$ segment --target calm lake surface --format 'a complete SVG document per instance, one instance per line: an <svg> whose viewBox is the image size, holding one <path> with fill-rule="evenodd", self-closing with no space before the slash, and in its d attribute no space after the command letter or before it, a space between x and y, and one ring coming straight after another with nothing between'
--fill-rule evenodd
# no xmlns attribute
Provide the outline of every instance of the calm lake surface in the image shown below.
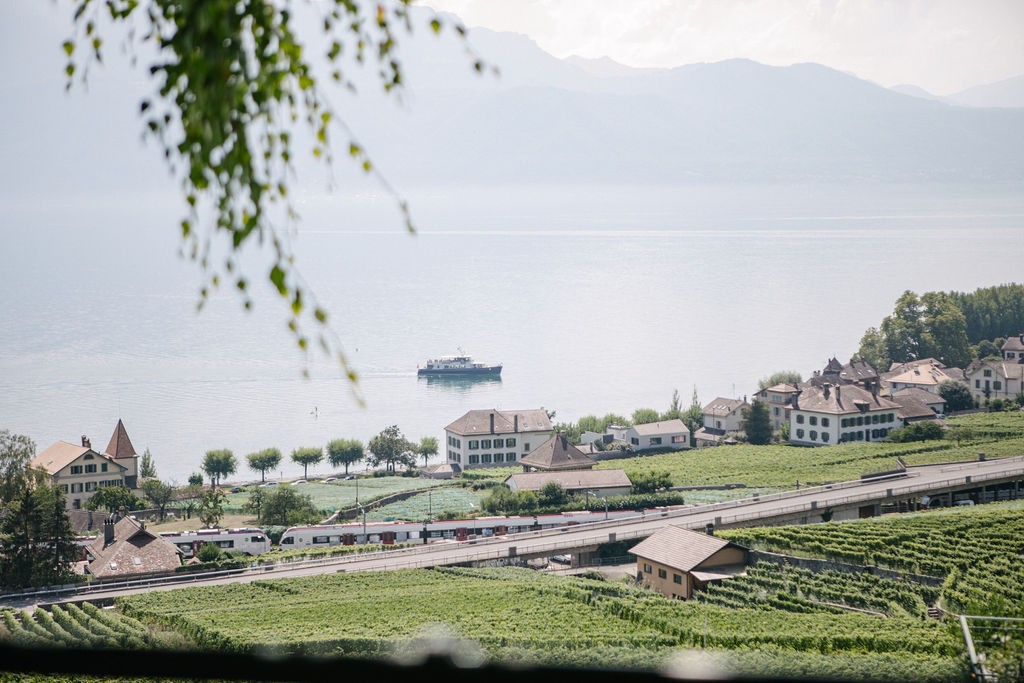
<svg viewBox="0 0 1024 683"><path fill-rule="evenodd" d="M176 227L182 212L175 196L4 202L0 230L6 280L0 295L0 428L29 435L40 451L59 439L75 442L84 433L101 449L121 417L137 451L152 450L160 477L182 483L210 448L230 448L239 460L238 480L258 477L244 466L244 455L273 445L285 453L340 437L367 439L394 423L412 440L432 434L444 443L444 427L469 409L549 409L562 421L611 412L627 415L639 407L667 409L675 389L687 405L695 388L702 404L718 396L750 396L759 379L779 370L796 370L806 377L834 356L848 361L866 328L878 325L902 291L965 290L1024 280L1024 194L1020 187L864 186L692 186L681 188L477 188L409 193L418 234L407 235L390 196L319 196L300 199L301 223L290 235L304 279L331 314L358 378L363 407L334 365L314 354L304 359L286 330L285 309L262 284L254 311L246 315L228 287L196 313L200 276L194 265L179 256ZM500 381L445 383L416 378L416 367L430 357L458 351L505 364ZM299 476L301 468L287 461L275 475Z"/></svg>

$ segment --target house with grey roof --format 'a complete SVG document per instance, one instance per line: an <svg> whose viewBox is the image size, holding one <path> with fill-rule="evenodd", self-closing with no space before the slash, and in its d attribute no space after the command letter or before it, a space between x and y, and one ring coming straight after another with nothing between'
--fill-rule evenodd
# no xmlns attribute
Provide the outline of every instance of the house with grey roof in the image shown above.
<svg viewBox="0 0 1024 683"><path fill-rule="evenodd" d="M101 488L108 486L122 486L132 489L137 485L138 457L132 446L122 421L119 419L106 450L102 454L92 449L89 437L82 435L80 444L58 441L36 455L31 462L31 466L45 471L50 477L52 485L57 486L65 494L66 508L74 510L81 509L90 498Z"/></svg>
<svg viewBox="0 0 1024 683"><path fill-rule="evenodd" d="M978 400L998 398L1002 399L1013 398L1024 389L1024 357L1020 357L1016 361L1004 359L975 360L965 369L966 380L973 396Z"/></svg>
<svg viewBox="0 0 1024 683"><path fill-rule="evenodd" d="M747 550L741 546L710 534L696 532L679 526L669 525L660 529L627 551L637 557L637 577L642 584L670 598L681 599L690 599L695 591L704 587L709 583L723 580L744 573L748 558Z"/></svg>
<svg viewBox="0 0 1024 683"><path fill-rule="evenodd" d="M767 403L769 407L769 415L773 431L778 431L784 423L788 425L792 397L801 391L796 385L785 383L780 383L775 385L761 389L753 395L753 400Z"/></svg>
<svg viewBox="0 0 1024 683"><path fill-rule="evenodd" d="M855 384L830 385L826 384L819 386L806 386L794 397L790 421L790 442L797 445L819 446L854 441L880 441L885 439L890 429L904 426L898 415L900 405L874 391L869 391Z"/></svg>
<svg viewBox="0 0 1024 683"><path fill-rule="evenodd" d="M1002 359L1017 362L1024 358L1024 332L1016 336L1011 336L1006 339L1001 347Z"/></svg>
<svg viewBox="0 0 1024 683"><path fill-rule="evenodd" d="M674 419L634 425L626 430L625 441L637 452L657 450L664 451L690 449L690 430L681 419Z"/></svg>
<svg viewBox="0 0 1024 683"><path fill-rule="evenodd" d="M902 389L915 388L937 394L939 385L945 381L964 381L965 377L963 370L958 368L949 368L935 358L926 358L892 365L889 371L882 374L881 379L883 387L890 395Z"/></svg>
<svg viewBox="0 0 1024 683"><path fill-rule="evenodd" d="M915 402L924 405L933 412L931 416L921 413L923 417L943 416L945 412L946 401L941 395L916 388L906 388L893 393L889 398L907 409L907 398L911 399ZM914 411L920 413L920 409L914 406Z"/></svg>
<svg viewBox="0 0 1024 683"><path fill-rule="evenodd" d="M517 463L551 436L553 428L547 412L544 408L525 410L471 410L445 427L446 441L446 460L465 470L484 467L503 466Z"/></svg>
<svg viewBox="0 0 1024 683"><path fill-rule="evenodd" d="M540 491L545 485L551 482L558 483L566 492L573 493L591 492L591 494L603 498L628 495L632 492L632 483L624 471L620 469L603 469L599 470L574 470L527 472L511 475L503 482L512 490Z"/></svg>

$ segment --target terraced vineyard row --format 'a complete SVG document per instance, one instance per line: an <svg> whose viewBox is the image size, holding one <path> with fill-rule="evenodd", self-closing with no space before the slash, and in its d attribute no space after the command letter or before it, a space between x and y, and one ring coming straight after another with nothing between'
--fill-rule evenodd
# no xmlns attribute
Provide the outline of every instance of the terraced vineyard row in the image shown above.
<svg viewBox="0 0 1024 683"><path fill-rule="evenodd" d="M841 613L852 610L861 610L883 615L922 618L939 597L939 589L904 581L893 581L866 574L853 574L835 571L814 572L796 567L763 562L746 569L746 575L708 587L707 591L696 594L700 602L734 608L769 608L797 612Z"/></svg>
<svg viewBox="0 0 1024 683"><path fill-rule="evenodd" d="M19 646L55 646L93 648L145 648L153 645L148 629L142 623L113 612L101 610L90 603L82 603L81 607L74 604L58 605L36 609L33 613L17 610L3 610L4 638Z"/></svg>

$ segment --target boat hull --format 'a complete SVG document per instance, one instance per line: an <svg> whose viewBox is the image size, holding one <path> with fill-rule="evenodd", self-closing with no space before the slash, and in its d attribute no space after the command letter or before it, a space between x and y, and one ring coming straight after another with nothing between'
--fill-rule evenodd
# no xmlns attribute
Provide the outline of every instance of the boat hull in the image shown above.
<svg viewBox="0 0 1024 683"><path fill-rule="evenodd" d="M420 376L495 376L500 375L503 366L488 366L484 367L464 368L419 368L416 373Z"/></svg>

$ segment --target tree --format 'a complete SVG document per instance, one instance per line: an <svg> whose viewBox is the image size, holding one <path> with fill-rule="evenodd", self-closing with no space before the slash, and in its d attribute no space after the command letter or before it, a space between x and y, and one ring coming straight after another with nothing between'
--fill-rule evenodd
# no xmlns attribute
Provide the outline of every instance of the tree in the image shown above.
<svg viewBox="0 0 1024 683"><path fill-rule="evenodd" d="M193 486L202 486L203 482L203 476L199 473L192 473L188 478L188 485Z"/></svg>
<svg viewBox="0 0 1024 683"><path fill-rule="evenodd" d="M636 494L649 493L653 493L668 489L672 486L672 482L670 473L662 471L657 472L651 471L640 472L628 475L632 484L632 493Z"/></svg>
<svg viewBox="0 0 1024 683"><path fill-rule="evenodd" d="M790 370L786 371L778 371L767 377L763 378L758 381L758 387L762 390L780 384L799 385L802 380L801 374L795 371Z"/></svg>
<svg viewBox="0 0 1024 683"><path fill-rule="evenodd" d="M439 446L437 438L432 436L425 436L421 438L416 450L419 456L423 458L424 467L427 465L429 457L436 455L439 451Z"/></svg>
<svg viewBox="0 0 1024 683"><path fill-rule="evenodd" d="M263 496L261 507L260 523L267 525L291 526L301 524L315 523L320 520L321 515L308 494L298 493L294 488L285 486Z"/></svg>
<svg viewBox="0 0 1024 683"><path fill-rule="evenodd" d="M180 504L187 520L194 514L197 510L198 506L203 494L202 477L199 475L192 475L189 479L190 483L186 486L176 489L174 493L174 500ZM198 483L193 482L193 477L199 477Z"/></svg>
<svg viewBox="0 0 1024 683"><path fill-rule="evenodd" d="M253 470L261 472L261 481L265 481L265 475L266 471L275 469L280 463L282 457L280 451L276 448L269 448L250 454L246 456L249 467Z"/></svg>
<svg viewBox="0 0 1024 683"><path fill-rule="evenodd" d="M157 477L157 473L153 457L148 447L146 448L142 456L140 461L139 476L144 479Z"/></svg>
<svg viewBox="0 0 1024 683"><path fill-rule="evenodd" d="M259 522L262 509L266 496L264 487L256 487L250 494L249 498L242 508L243 512L250 513L254 515Z"/></svg>
<svg viewBox="0 0 1024 683"><path fill-rule="evenodd" d="M934 357L950 367L965 367L972 360L973 354L967 337L965 316L950 296L941 292L929 292L921 296L923 328L922 351L923 357Z"/></svg>
<svg viewBox="0 0 1024 683"><path fill-rule="evenodd" d="M679 394L677 388L673 393L669 408L661 417L662 420L682 419L683 414Z"/></svg>
<svg viewBox="0 0 1024 683"><path fill-rule="evenodd" d="M691 399L691 404L682 416L683 421L691 432L695 432L703 426L703 409L700 403L696 387L694 386Z"/></svg>
<svg viewBox="0 0 1024 683"><path fill-rule="evenodd" d="M75 541L75 535L66 512L63 494L59 489L41 482L19 488L4 505L0 519L0 584L7 588L64 584L72 578L72 564L78 560L80 551Z"/></svg>
<svg viewBox="0 0 1024 683"><path fill-rule="evenodd" d="M209 542L205 542L201 544L197 553L197 558L202 562L214 562L221 558L222 552L220 548L214 543Z"/></svg>
<svg viewBox="0 0 1024 683"><path fill-rule="evenodd" d="M877 328L871 327L862 336L856 356L881 372L886 371L892 364L885 338Z"/></svg>
<svg viewBox="0 0 1024 683"><path fill-rule="evenodd" d="M408 454L412 452L415 446L406 440L397 425L391 425L370 440L368 447L370 453L368 460L372 467L377 467L383 464L388 472L394 472L396 464L408 465Z"/></svg>
<svg viewBox="0 0 1024 683"><path fill-rule="evenodd" d="M143 502L126 487L119 485L101 487L85 504L87 510L105 510L112 513L122 508L129 511L143 508Z"/></svg>
<svg viewBox="0 0 1024 683"><path fill-rule="evenodd" d="M981 340L974 349L974 356L980 359L997 359L1002 357L1001 347L1005 340L997 339L993 341L987 340Z"/></svg>
<svg viewBox="0 0 1024 683"><path fill-rule="evenodd" d="M768 406L764 401L754 401L750 406L744 409L744 430L748 443L755 445L765 445L771 442L772 429Z"/></svg>
<svg viewBox="0 0 1024 683"><path fill-rule="evenodd" d="M904 427L890 430L887 436L888 440L892 442L911 442L941 439L944 437L944 431L941 425L937 422L933 420L927 420L925 421L912 423Z"/></svg>
<svg viewBox="0 0 1024 683"><path fill-rule="evenodd" d="M660 421L660 414L656 410L648 408L640 408L635 410L632 415L632 421L634 425L654 423Z"/></svg>
<svg viewBox="0 0 1024 683"><path fill-rule="evenodd" d="M211 487L216 487L223 478L232 474L236 471L236 461L232 452L227 449L220 449L206 452L201 468L211 480Z"/></svg>
<svg viewBox="0 0 1024 683"><path fill-rule="evenodd" d="M366 151L330 108L317 71L304 44L322 39L331 81L347 90L356 90L349 72L376 60L380 82L386 92L400 92L405 77L397 56L396 25L412 31L408 0L374 3L345 0L305 5L323 15L316 20L324 35L301 35L292 14L300 9L291 3L170 0L103 2L73 0L75 32L64 44L68 88L92 61L102 62L104 42L95 27L110 24L109 32L125 29L122 51L132 55L155 55L142 73L152 81L155 97L141 101L139 109L145 133L156 140L176 178L181 182L186 208L180 227L186 253L204 272L199 305L226 279L240 295L246 310L253 306L243 257L250 249L261 249L269 256L268 280L287 305L288 326L303 354L311 343L303 323L315 325L317 346L338 363L354 390L357 382L327 315L296 269L289 243L273 217L284 216L289 222L297 216L289 192L294 175L292 141L302 139L293 128L308 128L312 156L330 164L335 130L350 138L344 152L367 174L378 174ZM409 232L414 230L407 204L378 176L385 188L395 196ZM450 20L430 11L427 24L438 34ZM474 69L482 73L486 65L466 46ZM213 255L226 252L222 266L213 264ZM461 38L467 31L458 22L451 29ZM209 206L213 220L199 216Z"/></svg>
<svg viewBox="0 0 1024 683"><path fill-rule="evenodd" d="M938 390L938 395L946 401L946 410L953 411L969 410L975 407L975 401L970 389L965 383L952 380L945 380L939 383Z"/></svg>
<svg viewBox="0 0 1024 683"><path fill-rule="evenodd" d="M921 348L924 329L922 321L922 309L920 300L914 292L907 290L897 299L894 309L893 314L884 318L881 325L881 333L885 341L889 358L894 362L901 363L921 359Z"/></svg>
<svg viewBox="0 0 1024 683"><path fill-rule="evenodd" d="M303 479L307 478L309 465L315 465L321 462L324 456L322 448L310 447L303 447L294 449L291 456L292 461L302 466L304 470Z"/></svg>
<svg viewBox="0 0 1024 683"><path fill-rule="evenodd" d="M220 488L212 488L203 491L197 510L197 514L203 526L207 528L214 528L218 526L224 514L223 506L226 501L226 496Z"/></svg>
<svg viewBox="0 0 1024 683"><path fill-rule="evenodd" d="M538 502L540 506L549 507L563 505L568 499L567 493L562 485L555 481L550 481L543 485L538 493Z"/></svg>
<svg viewBox="0 0 1024 683"><path fill-rule="evenodd" d="M35 443L28 436L13 434L5 429L0 431L0 503L14 499L29 484L31 477L29 466L32 459L35 455L36 449Z"/></svg>
<svg viewBox="0 0 1024 683"><path fill-rule="evenodd" d="M349 466L362 460L365 456L364 446L361 441L353 439L334 439L328 443L326 448L329 462L334 467L338 467L343 466L346 476L349 470Z"/></svg>
<svg viewBox="0 0 1024 683"><path fill-rule="evenodd" d="M143 483L142 487L144 494L149 501L159 512L159 519L161 522L165 520L167 506L174 500L175 490L173 486L156 479L148 479Z"/></svg>

